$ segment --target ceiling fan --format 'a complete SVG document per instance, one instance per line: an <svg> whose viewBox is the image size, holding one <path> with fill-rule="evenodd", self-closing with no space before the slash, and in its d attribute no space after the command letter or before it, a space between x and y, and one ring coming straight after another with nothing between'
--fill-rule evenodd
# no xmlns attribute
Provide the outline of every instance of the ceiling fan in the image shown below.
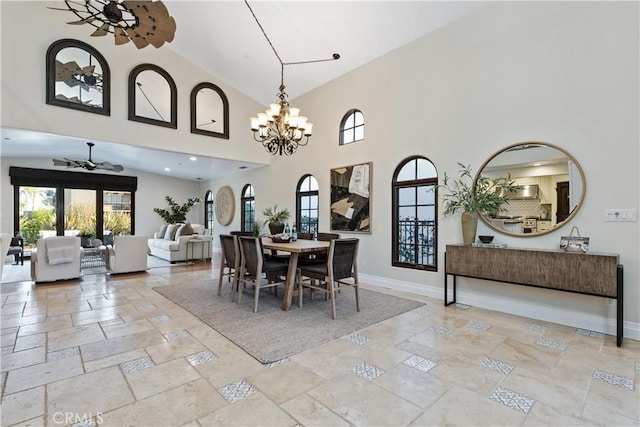
<svg viewBox="0 0 640 427"><path fill-rule="evenodd" d="M86 142L89 147L89 156L88 160L76 160L65 158L63 160L57 159L53 159L54 166L65 166L68 168L76 168L80 167L85 169L91 171L98 169L110 171L115 172L120 172L124 169L122 165L114 165L109 162L94 162L92 159L92 148L95 144L91 142Z"/></svg>

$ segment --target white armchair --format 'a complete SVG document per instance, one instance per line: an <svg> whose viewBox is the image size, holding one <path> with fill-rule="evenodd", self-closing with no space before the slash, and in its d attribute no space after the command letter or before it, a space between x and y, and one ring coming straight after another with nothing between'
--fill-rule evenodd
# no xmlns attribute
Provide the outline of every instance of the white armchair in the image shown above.
<svg viewBox="0 0 640 427"><path fill-rule="evenodd" d="M144 271L148 269L147 261L149 252L148 241L148 236L113 236L113 246L107 246L106 266L108 271L113 274Z"/></svg>
<svg viewBox="0 0 640 427"><path fill-rule="evenodd" d="M35 255L32 251L31 260L31 277L34 282L50 282L58 280L67 280L81 277L81 254L80 239L75 236L56 236L54 237L42 238L37 241Z"/></svg>

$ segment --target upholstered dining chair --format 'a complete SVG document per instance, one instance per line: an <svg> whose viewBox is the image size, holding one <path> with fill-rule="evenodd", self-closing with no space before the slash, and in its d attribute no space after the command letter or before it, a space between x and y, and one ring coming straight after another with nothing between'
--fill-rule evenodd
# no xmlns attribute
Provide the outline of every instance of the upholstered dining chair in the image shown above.
<svg viewBox="0 0 640 427"><path fill-rule="evenodd" d="M299 306L302 307L303 291L304 287L325 293L331 301L332 318L336 318L335 294L340 284L352 286L355 290L356 308L359 313L360 310L358 288L357 258L359 239L353 238L346 239L335 239L331 240L327 261L323 264L303 265L298 270L298 282L300 287L299 298Z"/></svg>
<svg viewBox="0 0 640 427"><path fill-rule="evenodd" d="M225 276L232 285L232 301L235 300L238 287L241 258L240 249L237 235L225 235L221 234L220 239L222 254L218 285L218 296L222 296L222 285Z"/></svg>
<svg viewBox="0 0 640 427"><path fill-rule="evenodd" d="M279 285L285 283L288 268L287 264L283 262L264 259L264 254L261 239L257 237L239 236L241 260L238 288L238 297L237 302L241 304L242 290L241 284L246 285L250 285L254 287L254 313L257 313L260 291L262 289L271 288L275 288Z"/></svg>
<svg viewBox="0 0 640 427"><path fill-rule="evenodd" d="M304 257L301 256L298 261L300 265L305 265L324 264L327 260L328 252L319 252L321 253L308 254ZM317 241L329 241L340 238L340 235L336 233L319 232L317 236Z"/></svg>

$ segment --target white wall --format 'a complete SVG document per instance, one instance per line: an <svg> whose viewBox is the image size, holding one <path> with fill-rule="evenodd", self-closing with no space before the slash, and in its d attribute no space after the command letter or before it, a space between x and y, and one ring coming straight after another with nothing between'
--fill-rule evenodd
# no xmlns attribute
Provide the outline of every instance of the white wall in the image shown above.
<svg viewBox="0 0 640 427"><path fill-rule="evenodd" d="M439 174L457 172L456 162L471 164L475 171L491 154L512 143L527 141L547 141L568 150L581 164L588 178L583 208L570 223L552 234L536 237L496 237L511 247L554 248L571 225L578 225L583 234L591 237L592 252L618 252L625 267L625 334L640 338L639 281L639 223L604 223L605 208L638 208L639 194L639 76L638 4L634 2L497 2L290 102L315 122L311 143L290 157L266 159L260 146L252 142L246 118L262 109L219 81L211 80L223 88L230 99L232 138L229 142L190 135L181 124L188 123L188 91L195 83L212 78L164 49L139 51L86 37L86 29L69 26L53 10L45 17L27 15L32 6L2 2L2 125L83 136L97 134L98 139L271 163L271 167L242 173L207 183L214 193L223 185L231 185L237 198L236 213L231 226L216 226L216 234L239 229L239 197L243 185L250 182L255 189L258 218L264 206L276 204L294 209L295 184L304 173L314 174L320 185L320 230L329 230L329 168L372 160L372 234L356 234L361 238L360 271L364 281L442 298L445 244L462 242L458 218L438 220L438 272L427 272L391 267L391 177L396 166L406 157L417 154L427 156L437 167ZM115 81L126 81L127 72L136 64L149 61L164 67L174 76L179 88L179 129L175 131L126 121L126 87L114 88L112 114L109 119L44 104L44 53L51 42L61 37L74 37L94 44L110 62ZM461 280L458 301L608 333L615 332L615 306L605 299L479 281ZM366 122L366 140L338 147L338 126L343 115L353 107L363 111ZM10 43L7 34L29 34L21 43ZM18 27L31 20L37 33ZM494 233L481 223L479 234ZM7 17L6 11L24 15Z"/></svg>
<svg viewBox="0 0 640 427"><path fill-rule="evenodd" d="M215 192L221 185L231 185L237 195L247 182L255 187L257 212L274 203L295 209L295 184L304 173L314 174L320 185L320 230L328 230L329 168L373 160L372 215L372 234L358 234L362 241L359 265L366 281L442 298L445 244L462 242L459 218L439 219L438 272L434 273L391 267L391 178L396 166L409 155L422 154L434 162L440 175L457 173L456 162L471 164L474 171L492 154L512 143L527 141L546 141L566 149L579 160L587 176L585 204L571 223L548 235L536 237L497 236L496 240L512 247L557 248L561 234L568 234L570 227L577 224L583 234L591 237L592 252L619 253L624 268L626 334L639 338L638 280L639 234L638 223L604 223L605 208L638 208L638 112L638 3L554 2L519 2L494 4L392 53L293 101L315 123L312 141L290 158L275 158L271 167L210 183ZM458 301L610 333L615 332L615 304L607 299L462 279ZM351 108L362 109L366 123L366 140L342 147L338 147L338 125L343 115ZM217 227L222 233L239 227L239 215L229 227ZM480 223L479 234L495 234L485 225Z"/></svg>

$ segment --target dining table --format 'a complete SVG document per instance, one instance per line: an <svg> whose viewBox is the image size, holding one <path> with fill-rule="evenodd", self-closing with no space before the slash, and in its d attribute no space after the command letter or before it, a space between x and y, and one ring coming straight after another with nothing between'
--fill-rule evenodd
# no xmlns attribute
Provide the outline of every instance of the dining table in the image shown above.
<svg viewBox="0 0 640 427"><path fill-rule="evenodd" d="M330 245L330 241L305 240L301 239L284 243L275 242L269 237L262 237L263 248L268 249L285 252L290 254L282 306L281 309L286 312L290 308L294 291L299 254L319 253L328 251Z"/></svg>

